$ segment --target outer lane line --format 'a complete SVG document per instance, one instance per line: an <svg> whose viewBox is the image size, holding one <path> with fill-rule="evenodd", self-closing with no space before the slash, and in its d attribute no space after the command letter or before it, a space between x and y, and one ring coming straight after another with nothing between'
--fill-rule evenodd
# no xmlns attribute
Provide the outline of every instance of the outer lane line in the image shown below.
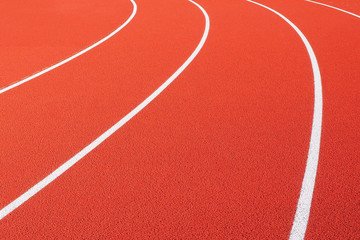
<svg viewBox="0 0 360 240"><path fill-rule="evenodd" d="M74 156L63 164L49 175L35 185L9 204L0 210L0 220L9 214L57 178L103 142L137 114L143 109L151 102L175 80L188 66L194 59L198 54L204 45L208 35L210 27L210 20L208 15L206 11L198 4L191 0L187 0L199 8L202 12L205 18L205 29L202 37L198 45L194 51L181 67L168 79L154 92L135 108L123 118L104 133L87 146ZM136 13L136 6L135 1L131 0L133 2L135 11Z"/></svg>
<svg viewBox="0 0 360 240"><path fill-rule="evenodd" d="M133 11L130 17L119 27L104 38L92 45L72 56L56 64L37 73L33 75L15 83L4 88L0 89L0 94L1 94L32 80L35 78L40 76L54 69L59 67L72 60L80 56L101 44L106 41L112 37L116 34L132 21L132 20L136 14L137 10L137 6L134 0L130 0L133 5Z"/></svg>
<svg viewBox="0 0 360 240"><path fill-rule="evenodd" d="M310 143L305 171L302 186L295 216L289 239L291 240L300 239L304 239L309 217L313 193L315 184L319 155L321 135L322 119L322 112L323 104L322 89L321 76L317 60L314 52L309 42L303 33L299 29L299 28L283 15L276 11L262 4L250 0L246 0L267 9L281 17L285 21L295 30L302 40L309 54L313 71L314 81L314 109Z"/></svg>
<svg viewBox="0 0 360 240"><path fill-rule="evenodd" d="M349 14L358 18L360 18L360 16L345 10L329 5L322 3L310 0L305 0L305 1L320 5L322 5L330 8L335 9L342 12Z"/></svg>

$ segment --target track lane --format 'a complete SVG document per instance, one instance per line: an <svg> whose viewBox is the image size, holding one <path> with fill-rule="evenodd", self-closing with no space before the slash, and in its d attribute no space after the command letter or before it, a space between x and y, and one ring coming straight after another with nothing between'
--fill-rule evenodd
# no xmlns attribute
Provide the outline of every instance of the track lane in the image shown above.
<svg viewBox="0 0 360 240"><path fill-rule="evenodd" d="M360 35L359 20L353 17L332 9L300 1L286 2L288 1L261 1L288 14L304 31L316 51L322 73L324 96L324 112L322 141L317 178L306 238L311 239L325 238L334 239L359 239L360 227L359 217L360 207L359 203L360 167L358 163L360 138L358 133L360 124L358 103L360 95L358 78L360 79L359 61L360 57Z"/></svg>
<svg viewBox="0 0 360 240"><path fill-rule="evenodd" d="M335 7L339 8L343 10L352 12L353 14L360 15L360 2L355 0L340 1L332 0L319 0L321 1L316 1L316 2L329 5Z"/></svg>
<svg viewBox="0 0 360 240"><path fill-rule="evenodd" d="M37 0L31 2L19 0L0 2L0 7L5 14L1 14L0 19L0 27L1 31L0 40L0 89L42 70L76 53L92 44L107 35L127 19L132 8L132 4L127 0L123 0L116 2L108 1L104 2L91 0L87 1L82 0L76 1L65 1L53 0L49 1Z"/></svg>
<svg viewBox="0 0 360 240"><path fill-rule="evenodd" d="M293 28L299 36L303 42L309 55L313 71L314 85L314 107L313 120L311 132L311 137L309 143L308 157L307 158L305 171L294 220L289 239L304 239L309 217L313 194L316 179L319 156L321 137L323 103L322 84L321 75L317 59L312 47L305 35L302 32L293 22L277 11L265 5L249 0L246 1L255 4L268 10L279 16Z"/></svg>
<svg viewBox="0 0 360 240"><path fill-rule="evenodd" d="M270 238L286 238L291 227L305 166L313 112L313 87L311 66L305 48L297 35L289 26L276 16L244 2L230 1L220 6L214 2L198 1L208 12L212 20L212 31L205 47L194 62L164 94L137 116L65 174L0 223L6 227L5 235L22 236L27 230L38 236L71 236L76 233L85 238L92 237L137 239L146 237L175 238ZM33 222L27 222L21 216L34 216ZM14 225L23 227L15 231Z"/></svg>
<svg viewBox="0 0 360 240"><path fill-rule="evenodd" d="M2 94L15 88L34 79L55 69L77 58L100 45L108 40L119 32L131 22L135 16L137 11L137 7L135 2L132 0L130 0L131 4L133 5L133 9L130 16L126 19L126 21L105 37L96 42L90 46L65 59L47 68L46 68L39 72L24 79L15 83L9 85L0 90L0 94Z"/></svg>
<svg viewBox="0 0 360 240"><path fill-rule="evenodd" d="M202 38L197 46L194 51L184 63L184 64L180 66L176 72L148 97L120 120L114 125L75 155L46 177L23 194L1 210L0 211L0 220L9 214L28 200L69 169L84 157L90 152L92 151L129 121L135 116L156 98L160 94L183 72L194 59L200 51L204 45L208 35L210 28L210 22L209 17L206 12L201 6L194 2L190 0L189 2L193 3L196 6L201 10L205 18L205 29ZM135 2L133 2L134 6L133 17L137 10L137 6ZM127 20L131 22L131 19Z"/></svg>
<svg viewBox="0 0 360 240"><path fill-rule="evenodd" d="M3 128L1 132L3 144L8 148L1 149L3 172L2 178L1 201L2 207L47 175L97 137L143 100L162 83L164 78L172 74L186 59L191 53L201 37L202 22L197 9L191 6L186 6L180 1L168 3L164 0L156 3L141 3L142 9L138 12L143 16L136 20L136 24L123 35L110 40L88 54L86 58L80 58L65 66L59 71L53 71L33 81L30 87L19 88L2 96L1 109L3 118L1 119ZM173 11L163 13L163 7Z"/></svg>
<svg viewBox="0 0 360 240"><path fill-rule="evenodd" d="M360 16L356 14L350 12L343 9L326 4L319 2L317 2L309 0L305 0L305 1L316 4L327 7L331 8L336 10L350 15L356 17L360 19Z"/></svg>

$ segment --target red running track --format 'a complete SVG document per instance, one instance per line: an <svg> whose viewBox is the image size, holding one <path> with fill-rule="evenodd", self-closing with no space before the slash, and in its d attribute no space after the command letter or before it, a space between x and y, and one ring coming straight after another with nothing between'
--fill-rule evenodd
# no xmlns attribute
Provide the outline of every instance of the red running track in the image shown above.
<svg viewBox="0 0 360 240"><path fill-rule="evenodd" d="M211 19L210 33L204 47L191 65L162 93L142 111L102 144L52 183L0 221L0 236L5 239L83 238L98 239L182 239L287 239L291 230L304 173L311 130L314 99L312 69L304 44L292 28L278 16L245 1L230 0L221 2L199 0ZM131 23L106 42L68 63L25 84L0 95L1 192L0 204L3 208L86 146L133 109L176 71L194 50L204 31L205 20L200 10L186 0L161 0L151 1L137 0L138 11ZM303 1L262 1L287 17L302 30L314 48L323 78L324 110L323 129L318 172L307 234L307 239L359 239L359 137L358 90L359 20L340 12ZM54 34L34 34L29 28L37 25L36 20L27 21L28 26L14 22L14 27L28 29L20 34L10 27L28 53L18 48L11 49L11 42L8 38L1 47L13 53L1 58L5 76L0 82L4 86L53 64L83 49L111 32L130 16L132 9L130 1L111 1L100 8L99 3L83 4L73 2L63 3L56 1L37 1L44 7L27 6L25 13L10 4L6 6L27 19L42 9L44 17L60 23L63 28L54 29L50 20L43 25L42 30ZM90 23L87 29L76 24L81 17ZM58 36L75 40L62 44ZM59 16L52 13L62 9L67 13ZM48 51L45 41L55 43Z"/></svg>
<svg viewBox="0 0 360 240"><path fill-rule="evenodd" d="M0 39L1 64L0 69L0 89L48 67L72 55L89 46L115 29L121 23L125 21L131 11L132 5L129 1L97 1L91 0L67 1L67 2L56 0L45 1L41 0L29 1L13 0L15 1L1 1L0 7L5 14L1 14L0 21L1 34Z"/></svg>
<svg viewBox="0 0 360 240"><path fill-rule="evenodd" d="M289 4L284 1L267 1L271 6L280 10L289 17L305 32L306 36L310 39L318 58L323 80L324 108L322 142L320 152L319 166L311 212L307 233L308 239L360 239L360 233L360 179L359 148L360 136L358 130L360 123L358 103L360 99L360 85L358 80L360 76L359 60L360 52L360 19L333 9L305 2L299 1ZM311 20L305 16L312 16Z"/></svg>
<svg viewBox="0 0 360 240"><path fill-rule="evenodd" d="M320 1L316 1L316 2L329 5L333 7L342 9L343 10L348 11L354 14L359 15L360 15L360 3L359 1L351 0L344 0L340 1L334 0L318 0Z"/></svg>

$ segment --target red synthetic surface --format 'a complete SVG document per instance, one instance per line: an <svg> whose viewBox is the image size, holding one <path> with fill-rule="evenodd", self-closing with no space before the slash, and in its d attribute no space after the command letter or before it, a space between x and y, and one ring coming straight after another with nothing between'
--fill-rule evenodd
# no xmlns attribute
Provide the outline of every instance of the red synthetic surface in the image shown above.
<svg viewBox="0 0 360 240"><path fill-rule="evenodd" d="M306 35L310 39L317 56L322 74L324 101L324 110L322 134L322 141L320 152L319 167L307 235L309 239L318 239L319 237L327 239L360 239L360 166L359 162L360 152L360 136L359 132L360 120L360 85L359 81L360 77L360 20L344 13L327 8L312 4L304 4L300 1L289 5L283 1L267 1L270 5L287 15ZM314 16L310 19L305 17L309 15ZM318 27L313 27L315 22Z"/></svg>
<svg viewBox="0 0 360 240"><path fill-rule="evenodd" d="M236 0L216 1L198 0L210 16L211 26L207 41L195 60L172 84L141 112L97 148L48 186L0 221L0 236L4 239L78 238L83 239L287 239L290 233L303 178L310 139L314 99L312 70L306 49L296 32L278 16L249 2ZM203 34L205 23L204 16L196 6L185 0L137 0L138 12L130 24L109 40L76 59L27 83L0 95L0 167L0 208L4 207L64 163L122 118L155 90L179 68L194 50ZM306 35L316 54L322 76L324 100L322 138L318 171L306 239L360 239L360 191L359 136L360 19L326 7L303 1L260 0L265 4L288 17ZM0 4L7 13L2 17L0 27L6 29L0 37L0 84L4 87L72 55L99 40L121 25L132 13L132 5L128 0L114 1L37 1L33 5L21 0ZM322 1L359 14L360 8L357 2Z"/></svg>
<svg viewBox="0 0 360 240"><path fill-rule="evenodd" d="M106 1L84 0L71 1L51 0L47 1L41 0L28 1L24 0L14 0L10 1L0 1L0 8L2 13L0 17L0 27L1 31L0 40L1 63L0 68L0 88L7 86L11 83L18 81L58 62L86 48L107 35L118 27L130 14L132 10L132 4L128 1Z"/></svg>
<svg viewBox="0 0 360 240"><path fill-rule="evenodd" d="M343 1L335 0L319 0L315 2L317 2L333 6L339 8L343 10L348 11L355 14L360 15L360 3L359 1L351 0L341 0Z"/></svg>

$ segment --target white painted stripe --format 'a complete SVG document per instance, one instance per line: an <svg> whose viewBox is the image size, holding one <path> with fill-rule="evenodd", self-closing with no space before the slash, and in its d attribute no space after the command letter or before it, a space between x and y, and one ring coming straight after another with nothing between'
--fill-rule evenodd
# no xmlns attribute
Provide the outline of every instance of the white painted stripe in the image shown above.
<svg viewBox="0 0 360 240"><path fill-rule="evenodd" d="M66 171L70 168L114 133L143 109L151 102L183 72L194 59L198 54L202 48L207 38L209 32L210 26L210 20L208 15L204 9L198 4L191 0L188 0L199 8L202 12L205 17L205 29L202 37L198 45L192 54L180 68L168 79L154 92L139 105L118 122L99 137L74 156L45 178L31 188L19 197L2 209L0 211L0 220L2 219L21 205L49 184ZM134 7L136 8L135 2Z"/></svg>
<svg viewBox="0 0 360 240"><path fill-rule="evenodd" d="M278 12L264 5L248 0L246 1L256 4L267 9L281 17L284 20L295 30L302 40L305 45L311 61L314 79L314 108L312 128L310 142L306 167L299 199L298 202L295 217L289 239L293 240L298 239L304 239L309 217L312 199L316 176L319 157L320 141L321 137L322 115L323 102L321 76L317 60L313 50L310 44L303 33L287 18Z"/></svg>
<svg viewBox="0 0 360 240"><path fill-rule="evenodd" d="M323 3L317 2L310 0L305 0L305 1L321 5L331 8L335 9L342 12L349 14L358 18L360 18L360 16L345 10L329 5Z"/></svg>
<svg viewBox="0 0 360 240"><path fill-rule="evenodd" d="M132 20L136 14L137 10L137 8L136 4L134 0L130 0L133 5L133 11L130 17L119 27L104 38L92 45L87 48L68 58L56 64L37 73L20 81L19 81L0 90L0 94L1 94L32 80L48 72L57 68L74 59L80 56L94 48L103 43L112 37L116 34L132 21Z"/></svg>

